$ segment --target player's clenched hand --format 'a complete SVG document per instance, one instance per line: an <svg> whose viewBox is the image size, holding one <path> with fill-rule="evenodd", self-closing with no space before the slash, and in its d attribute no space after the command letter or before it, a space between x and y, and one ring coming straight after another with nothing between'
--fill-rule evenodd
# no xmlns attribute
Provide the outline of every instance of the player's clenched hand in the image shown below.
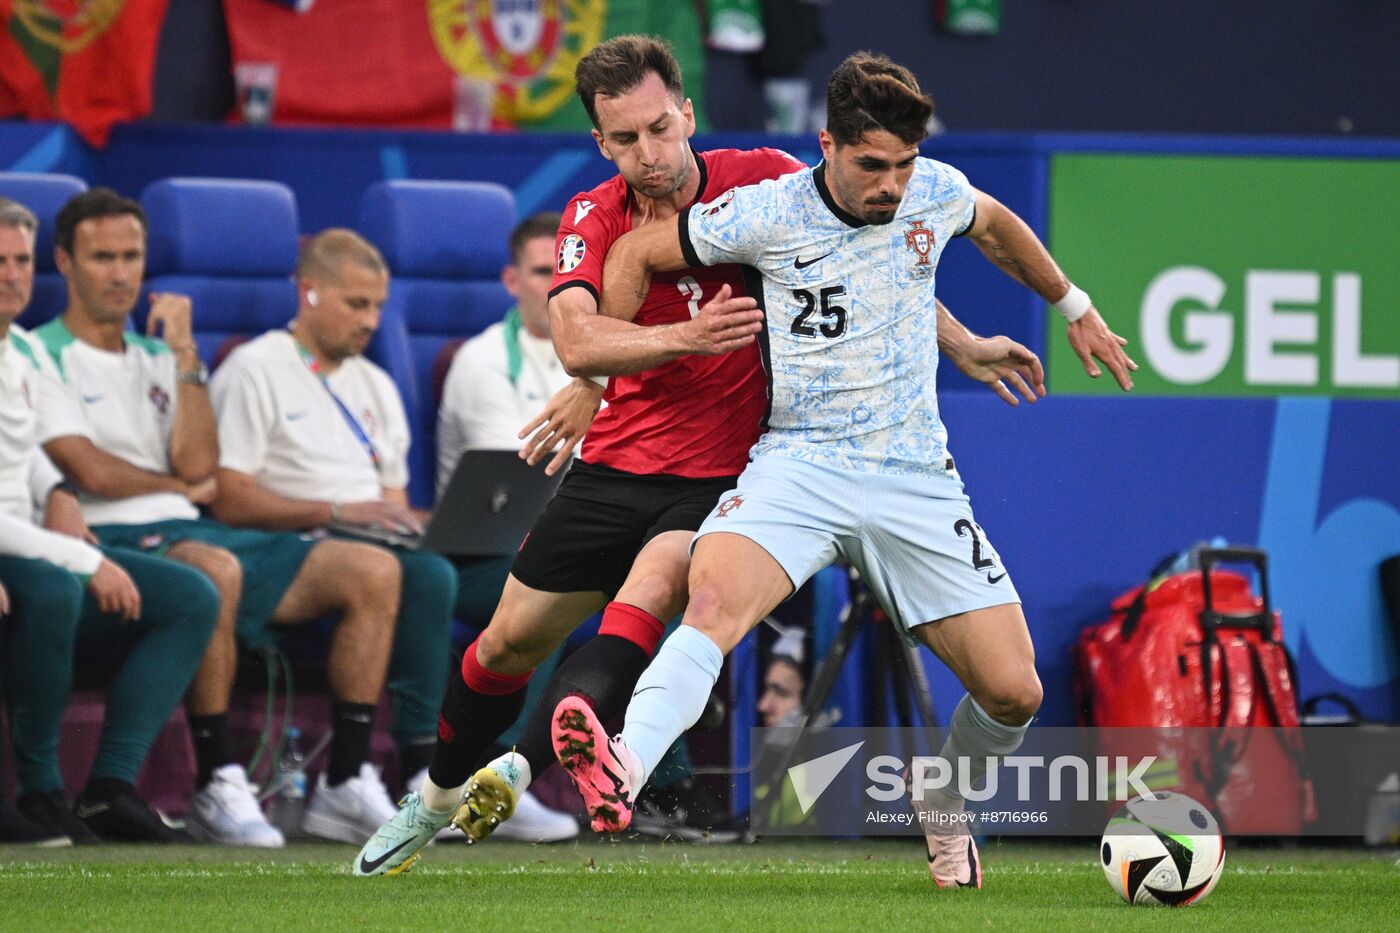
<svg viewBox="0 0 1400 933"><path fill-rule="evenodd" d="M962 372L971 378L987 385L1003 400L1014 407L1019 403L1012 389L1031 403L1046 394L1043 366L1037 355L1026 347L1005 336L995 336L988 338L976 338L962 355L951 358Z"/></svg>
<svg viewBox="0 0 1400 933"><path fill-rule="evenodd" d="M756 300L746 296L733 297L731 288L726 283L713 298L700 308L698 315L688 324L690 343L690 352L707 355L717 355L729 352L751 343L762 328L763 312L757 309Z"/></svg>
<svg viewBox="0 0 1400 933"><path fill-rule="evenodd" d="M88 582L88 588L101 611L106 614L115 615L124 620L133 620L139 617L141 612L141 597L133 581L126 571L112 561L104 558Z"/></svg>
<svg viewBox="0 0 1400 933"><path fill-rule="evenodd" d="M1101 370L1095 359L1107 367L1123 390L1130 391L1133 387L1130 372L1138 370L1138 366L1122 349L1129 341L1110 330L1095 308L1090 307L1088 311L1068 327L1068 337L1072 347L1082 363L1087 374L1092 378L1099 378Z"/></svg>
<svg viewBox="0 0 1400 933"><path fill-rule="evenodd" d="M601 405L603 388L588 379L576 378L553 395L541 412L519 432L518 437L526 439L519 456L533 466L554 452L545 469L546 474L552 476L566 463L589 428Z"/></svg>
<svg viewBox="0 0 1400 933"><path fill-rule="evenodd" d="M192 328L192 305L189 297L177 294L152 292L150 296L150 308L146 324L147 336L160 336L171 349L177 353L194 347Z"/></svg>

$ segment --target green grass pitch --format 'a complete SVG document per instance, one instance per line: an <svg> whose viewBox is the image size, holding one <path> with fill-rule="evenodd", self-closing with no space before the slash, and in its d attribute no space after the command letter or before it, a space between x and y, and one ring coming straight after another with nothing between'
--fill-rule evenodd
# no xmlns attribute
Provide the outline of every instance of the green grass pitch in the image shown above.
<svg viewBox="0 0 1400 933"><path fill-rule="evenodd" d="M1096 862L1095 839L1075 845L986 842L982 848L987 886L981 891L938 891L927 876L917 840L870 841L768 840L741 846L706 846L587 838L566 845L538 846L494 842L470 848L460 844L433 846L410 875L362 880L349 875L351 847L306 844L271 853L204 847L164 849L110 847L55 851L0 849L0 916L6 930L114 929L515 930L925 930L1012 929L1039 932L1049 930L1189 928L1254 931L1395 929L1400 915L1400 859L1394 851L1232 847L1220 885L1204 904L1186 909L1132 908L1116 900Z"/></svg>

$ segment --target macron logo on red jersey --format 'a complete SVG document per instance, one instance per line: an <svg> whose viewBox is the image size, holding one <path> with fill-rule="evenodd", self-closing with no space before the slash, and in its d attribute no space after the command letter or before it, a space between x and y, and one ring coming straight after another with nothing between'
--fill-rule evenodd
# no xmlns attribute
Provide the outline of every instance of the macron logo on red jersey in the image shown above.
<svg viewBox="0 0 1400 933"><path fill-rule="evenodd" d="M574 224L580 224L588 214L597 206L591 201L583 200L578 203Z"/></svg>

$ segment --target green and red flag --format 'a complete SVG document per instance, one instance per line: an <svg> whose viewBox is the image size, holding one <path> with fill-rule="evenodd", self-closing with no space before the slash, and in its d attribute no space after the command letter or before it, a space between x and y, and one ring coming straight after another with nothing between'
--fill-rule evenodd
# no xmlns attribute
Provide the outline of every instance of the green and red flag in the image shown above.
<svg viewBox="0 0 1400 933"><path fill-rule="evenodd" d="M584 55L605 38L634 31L670 38L698 109L702 103L704 57L698 16L693 2L663 3L648 0L322 0L302 9L284 0L224 0L241 118L250 123L356 125L444 128L472 131L495 129L585 130L590 124L574 93L574 69Z"/></svg>
<svg viewBox="0 0 1400 933"><path fill-rule="evenodd" d="M156 50L168 0L0 0L0 116L23 116L36 119L60 119L68 122L90 145L104 146L114 123L140 118L150 112Z"/></svg>

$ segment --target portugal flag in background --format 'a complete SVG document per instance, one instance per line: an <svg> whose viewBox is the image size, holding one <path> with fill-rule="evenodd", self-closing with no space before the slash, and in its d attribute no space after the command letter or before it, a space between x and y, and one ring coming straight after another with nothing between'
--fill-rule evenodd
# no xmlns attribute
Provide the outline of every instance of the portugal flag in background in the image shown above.
<svg viewBox="0 0 1400 933"><path fill-rule="evenodd" d="M150 112L156 49L168 0L0 0L0 116L24 116L37 119L57 118L69 122L87 143L104 146L114 123L139 118Z"/></svg>
<svg viewBox="0 0 1400 933"><path fill-rule="evenodd" d="M694 0L318 0L298 14L291 0L224 0L241 118L250 123L315 124L447 128L469 131L514 128L585 130L591 126L574 93L574 70L579 60L601 40L624 33L641 32L669 37L685 72L686 86L702 120L703 54L701 33Z"/></svg>

